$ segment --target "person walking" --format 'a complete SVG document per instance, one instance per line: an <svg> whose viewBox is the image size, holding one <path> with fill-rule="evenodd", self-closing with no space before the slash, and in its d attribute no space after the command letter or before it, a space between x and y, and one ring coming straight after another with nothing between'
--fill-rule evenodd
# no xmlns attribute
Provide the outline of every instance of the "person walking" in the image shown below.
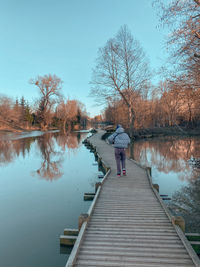
<svg viewBox="0 0 200 267"><path fill-rule="evenodd" d="M127 148L129 143L130 143L130 139L127 133L126 134L123 128L119 123L116 128L116 130L112 135L108 137L108 141L110 144L114 144L115 152L115 156L117 168L117 176L120 177L121 175L121 168L122 170L123 175L126 175L126 167L125 163L126 157L125 148Z"/></svg>

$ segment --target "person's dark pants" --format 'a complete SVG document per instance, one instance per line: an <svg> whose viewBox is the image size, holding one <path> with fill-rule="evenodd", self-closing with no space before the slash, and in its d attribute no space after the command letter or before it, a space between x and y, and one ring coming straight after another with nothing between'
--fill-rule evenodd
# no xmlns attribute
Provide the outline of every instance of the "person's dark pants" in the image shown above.
<svg viewBox="0 0 200 267"><path fill-rule="evenodd" d="M126 158L125 149L123 148L115 148L115 156L117 167L117 174L121 174L121 165L123 170L124 168L125 170L125 162Z"/></svg>

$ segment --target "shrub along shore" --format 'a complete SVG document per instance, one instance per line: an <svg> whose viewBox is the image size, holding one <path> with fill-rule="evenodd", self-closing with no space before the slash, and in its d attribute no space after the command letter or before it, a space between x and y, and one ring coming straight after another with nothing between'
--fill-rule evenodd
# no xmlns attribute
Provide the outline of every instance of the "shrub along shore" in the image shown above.
<svg viewBox="0 0 200 267"><path fill-rule="evenodd" d="M160 127L143 129L139 129L135 130L133 136L133 140L144 139L148 138L152 138L164 136L200 136L200 127L191 128L185 127L176 126L173 126L169 127ZM110 134L114 132L114 130L110 129L102 136L102 139L105 140ZM129 129L126 129L126 132L129 133Z"/></svg>

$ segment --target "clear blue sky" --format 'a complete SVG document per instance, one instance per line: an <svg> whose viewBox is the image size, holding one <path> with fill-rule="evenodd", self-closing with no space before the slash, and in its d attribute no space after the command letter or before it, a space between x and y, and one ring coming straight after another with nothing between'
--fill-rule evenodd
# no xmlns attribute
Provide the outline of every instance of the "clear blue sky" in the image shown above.
<svg viewBox="0 0 200 267"><path fill-rule="evenodd" d="M97 107L93 99L88 97L90 90L89 82L91 78L92 69L95 65L98 48L104 46L107 40L115 35L123 24L127 24L134 37L139 40L149 59L152 68L156 69L160 67L165 57L164 36L162 29L157 29L158 22L158 18L150 0L0 0L0 94L19 98L23 95L31 104L38 96L38 91L33 85L29 84L29 80L39 75L50 74L55 74L63 80L63 92L64 96L77 99L84 103L91 116L98 114L102 107Z"/></svg>

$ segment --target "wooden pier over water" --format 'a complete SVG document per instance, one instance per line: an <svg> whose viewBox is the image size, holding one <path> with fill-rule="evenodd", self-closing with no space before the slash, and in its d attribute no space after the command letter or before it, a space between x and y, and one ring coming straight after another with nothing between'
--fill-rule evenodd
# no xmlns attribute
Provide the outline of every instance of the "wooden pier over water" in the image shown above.
<svg viewBox="0 0 200 267"><path fill-rule="evenodd" d="M148 169L143 168L133 161L127 159L126 163L127 167L127 176L118 178L116 175L116 165L114 155L113 147L100 139L104 131L100 131L88 140L95 149L98 156L103 160L103 164L110 169L103 180L102 185L98 189L89 211L83 218L83 222L77 239L67 263L65 267L74 266L108 266L118 266L122 267L131 266L135 267L144 266L148 267L165 266L182 266L200 266L200 261L182 231L175 223L176 219L169 214L158 193L152 186L151 179Z"/></svg>

